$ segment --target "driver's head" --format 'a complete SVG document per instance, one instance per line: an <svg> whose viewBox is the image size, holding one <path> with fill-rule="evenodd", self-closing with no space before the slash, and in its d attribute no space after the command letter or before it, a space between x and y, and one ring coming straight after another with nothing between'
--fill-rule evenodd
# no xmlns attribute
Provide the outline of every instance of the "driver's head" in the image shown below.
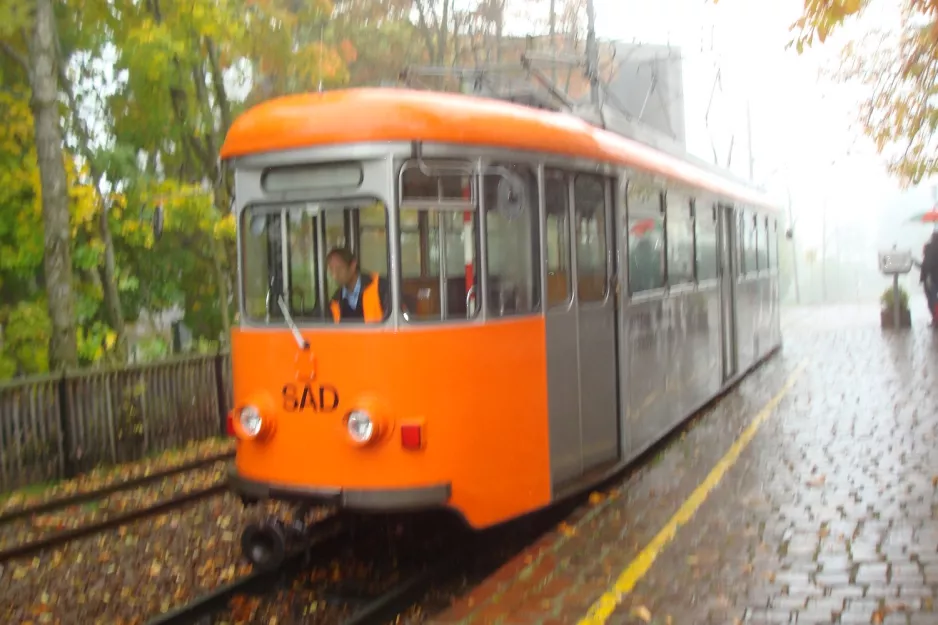
<svg viewBox="0 0 938 625"><path fill-rule="evenodd" d="M335 282L350 289L353 288L358 277L359 270L357 260L352 252L345 248L334 248L328 254L326 258L327 266L330 275Z"/></svg>

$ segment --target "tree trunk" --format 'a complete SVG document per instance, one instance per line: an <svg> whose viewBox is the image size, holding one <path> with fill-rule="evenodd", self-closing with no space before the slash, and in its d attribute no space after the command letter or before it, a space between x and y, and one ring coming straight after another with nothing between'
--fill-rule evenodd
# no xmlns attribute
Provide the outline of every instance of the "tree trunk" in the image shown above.
<svg viewBox="0 0 938 625"><path fill-rule="evenodd" d="M31 107L34 118L35 138L40 174L42 209L44 225L44 272L52 330L50 345L50 370L57 370L78 365L78 357L71 269L69 211L66 174L57 98L58 92L55 19L52 0L36 0L35 22L29 49L31 92Z"/></svg>

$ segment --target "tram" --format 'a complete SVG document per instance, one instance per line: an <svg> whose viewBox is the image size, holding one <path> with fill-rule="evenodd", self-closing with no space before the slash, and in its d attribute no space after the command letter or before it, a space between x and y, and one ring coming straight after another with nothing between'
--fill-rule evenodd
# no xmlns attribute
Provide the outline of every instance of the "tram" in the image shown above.
<svg viewBox="0 0 938 625"><path fill-rule="evenodd" d="M276 98L246 111L232 126L220 154L234 169L240 301L239 322L231 337L235 402L228 424L238 442L229 485L247 504L272 499L372 513L446 508L479 530L550 505L618 471L779 347L778 211L761 193L716 171L591 125L574 116L476 96L383 88L344 90ZM336 248L352 252L361 276L378 278L383 292L376 311L357 319L337 319L331 303L343 290L328 269L327 255Z"/></svg>

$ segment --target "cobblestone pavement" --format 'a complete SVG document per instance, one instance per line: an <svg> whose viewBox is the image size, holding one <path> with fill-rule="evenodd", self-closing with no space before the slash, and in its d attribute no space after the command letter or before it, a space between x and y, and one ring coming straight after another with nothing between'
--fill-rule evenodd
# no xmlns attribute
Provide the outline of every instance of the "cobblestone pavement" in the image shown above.
<svg viewBox="0 0 938 625"><path fill-rule="evenodd" d="M609 493L593 496L589 505L432 621L441 623L546 624L579 622L666 524L763 407L779 392L798 365L807 359L807 367L694 515L659 552L648 570L619 601L607 623L687 625L753 623L938 624L938 490L938 334L918 315L910 332L881 331L876 306L800 309L784 316L785 348L694 422L684 434Z"/></svg>

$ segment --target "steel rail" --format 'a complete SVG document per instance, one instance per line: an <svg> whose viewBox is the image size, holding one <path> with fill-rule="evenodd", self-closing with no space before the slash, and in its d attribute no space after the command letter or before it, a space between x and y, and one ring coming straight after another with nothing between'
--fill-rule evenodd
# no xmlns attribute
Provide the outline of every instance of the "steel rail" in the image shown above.
<svg viewBox="0 0 938 625"><path fill-rule="evenodd" d="M280 568L269 571L253 571L245 576L223 585L179 607L163 613L149 620L146 625L188 625L206 617L225 610L230 600L236 596L253 594L283 574L298 568L309 557L326 555L327 551L336 546L345 529L338 516L330 516L315 523L307 530L313 532L310 541L302 547L290 551Z"/></svg>
<svg viewBox="0 0 938 625"><path fill-rule="evenodd" d="M0 524L6 523L33 515L45 513L56 509L99 499L115 493L136 488L178 474L201 468L234 457L234 451L216 454L164 469L151 474L134 478L121 482L117 482L95 490L82 492L67 496L54 499L23 508L15 509L0 514Z"/></svg>
<svg viewBox="0 0 938 625"><path fill-rule="evenodd" d="M118 527L140 519L155 515L203 499L225 492L228 488L227 482L221 482L210 486L185 493L143 508L135 510L80 527L58 532L38 539L0 550L0 564L11 559L33 554L42 550L69 542L76 539Z"/></svg>

